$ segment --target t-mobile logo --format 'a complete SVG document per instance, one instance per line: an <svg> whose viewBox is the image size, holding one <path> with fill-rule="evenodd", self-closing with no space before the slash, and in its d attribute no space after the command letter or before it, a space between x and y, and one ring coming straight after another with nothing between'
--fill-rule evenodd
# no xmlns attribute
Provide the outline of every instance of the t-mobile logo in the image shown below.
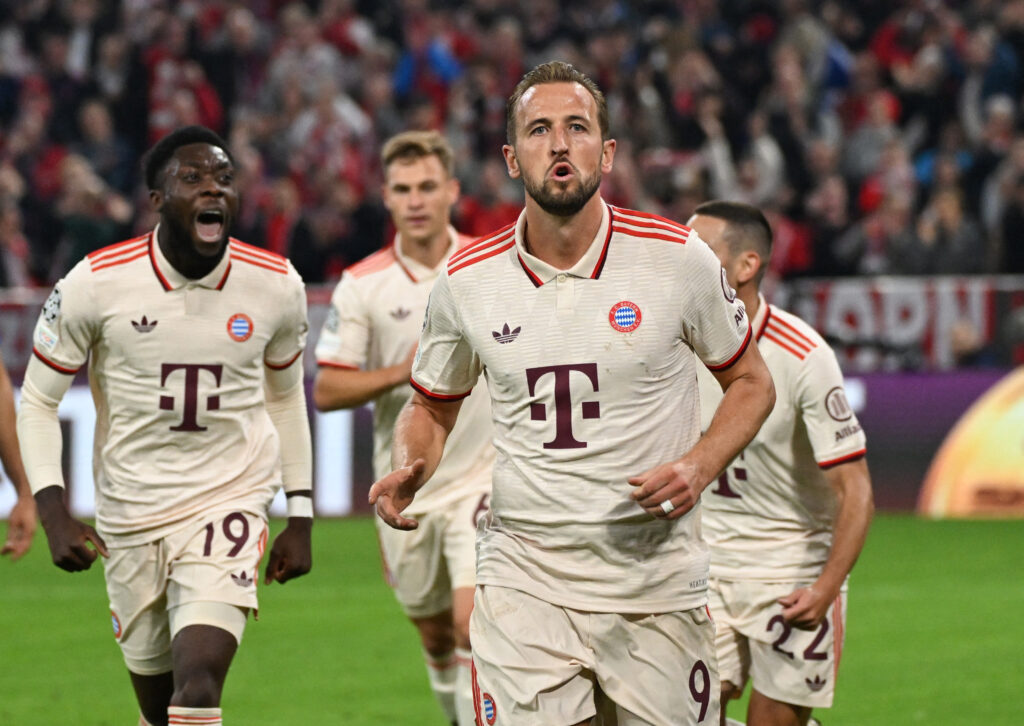
<svg viewBox="0 0 1024 726"><path fill-rule="evenodd" d="M223 366L219 364L180 364L166 363L161 365L161 386L165 385L169 376L176 371L184 371L184 401L182 411L182 419L179 425L169 427L173 431L181 431L198 432L207 430L207 427L201 426L197 423L198 395L200 372L205 371L213 375L215 385L220 386ZM159 404L161 410L174 411L175 397L161 394ZM206 410L210 411L219 410L219 395L206 396Z"/></svg>
<svg viewBox="0 0 1024 726"><path fill-rule="evenodd" d="M526 370L529 395L535 395L536 385L539 380L549 374L554 374L555 439L543 444L543 448L558 449L585 448L587 443L576 439L573 434L572 425L573 404L570 387L571 375L574 371L588 377L595 393L599 390L597 363L537 367ZM580 403L582 419L600 419L600 407L598 401L584 401ZM530 403L531 420L547 420L547 406L543 403Z"/></svg>

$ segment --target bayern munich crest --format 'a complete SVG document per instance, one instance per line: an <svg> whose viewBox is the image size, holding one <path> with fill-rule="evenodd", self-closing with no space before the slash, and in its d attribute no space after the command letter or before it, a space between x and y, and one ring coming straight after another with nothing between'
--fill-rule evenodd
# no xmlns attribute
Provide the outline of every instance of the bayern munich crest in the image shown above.
<svg viewBox="0 0 1024 726"><path fill-rule="evenodd" d="M243 342L249 339L253 332L253 322L251 318L243 313L237 313L229 318L227 325L227 331L232 340L239 342Z"/></svg>
<svg viewBox="0 0 1024 726"><path fill-rule="evenodd" d="M484 717L488 726L492 726L495 724L497 716L497 709L493 698L490 694L485 692L481 696L481 713Z"/></svg>
<svg viewBox="0 0 1024 726"><path fill-rule="evenodd" d="M629 301L621 301L613 305L609 313L609 321L614 330L621 332L632 332L638 328L642 319L641 311L637 305Z"/></svg>
<svg viewBox="0 0 1024 726"><path fill-rule="evenodd" d="M111 615L113 632L115 639L120 640L122 633L122 627L119 619L115 612L111 611Z"/></svg>

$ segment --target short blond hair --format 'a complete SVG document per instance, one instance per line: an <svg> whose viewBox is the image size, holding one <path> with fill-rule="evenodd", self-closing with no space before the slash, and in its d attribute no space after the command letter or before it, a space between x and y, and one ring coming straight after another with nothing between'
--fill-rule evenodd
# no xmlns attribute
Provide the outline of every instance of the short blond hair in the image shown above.
<svg viewBox="0 0 1024 726"><path fill-rule="evenodd" d="M446 139L436 131L407 131L398 134L387 140L382 148L381 157L382 168L386 171L389 166L396 161L409 161L436 155L449 177L454 176L454 156L452 148Z"/></svg>
<svg viewBox="0 0 1024 726"><path fill-rule="evenodd" d="M506 109L506 135L508 144L514 144L516 136L515 129L515 114L520 101L528 89L537 85L552 83L577 83L584 87L593 97L597 107L597 119L603 141L609 139L609 116L606 98L593 80L570 64L560 61L552 61L536 66L525 74L513 91L507 102Z"/></svg>

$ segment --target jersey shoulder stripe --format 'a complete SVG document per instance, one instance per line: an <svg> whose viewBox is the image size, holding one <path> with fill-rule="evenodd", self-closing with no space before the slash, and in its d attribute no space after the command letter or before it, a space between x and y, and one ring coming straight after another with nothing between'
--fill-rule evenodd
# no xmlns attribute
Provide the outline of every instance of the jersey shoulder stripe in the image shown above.
<svg viewBox="0 0 1024 726"><path fill-rule="evenodd" d="M475 239L452 254L449 260L449 266L456 264L466 257L474 254L493 244L497 244L507 240L508 236L511 231L514 237L515 222L506 226L488 235L481 237Z"/></svg>
<svg viewBox="0 0 1024 726"><path fill-rule="evenodd" d="M817 334L799 329L806 326L806 324L794 317L777 310L777 314L773 316L770 324L774 327L778 328L803 346L812 349L818 346L818 342L814 338Z"/></svg>
<svg viewBox="0 0 1024 726"><path fill-rule="evenodd" d="M660 233L676 237L681 237L684 243L692 230L685 225L660 216L644 212L616 207L611 207L618 218L617 222L637 228L649 234Z"/></svg>
<svg viewBox="0 0 1024 726"><path fill-rule="evenodd" d="M95 271L129 262L144 256L148 253L150 234L104 247L87 255L91 271Z"/></svg>
<svg viewBox="0 0 1024 726"><path fill-rule="evenodd" d="M509 229L503 236L492 240L487 240L482 243L476 244L466 250L470 254L462 255L457 261L453 256L448 265L449 276L460 270L499 254L515 247L515 236L514 229Z"/></svg>
<svg viewBox="0 0 1024 726"><path fill-rule="evenodd" d="M232 240L230 244L230 250L231 260L245 263L281 274L288 274L288 264L284 257ZM267 254L258 254L265 251Z"/></svg>
<svg viewBox="0 0 1024 726"><path fill-rule="evenodd" d="M785 351L803 361L809 351L795 346L792 342L783 337L776 336L776 330L770 326L765 329L762 339L770 341Z"/></svg>
<svg viewBox="0 0 1024 726"><path fill-rule="evenodd" d="M386 269L398 261L393 246L389 246L377 251L348 267L345 271L349 273L352 277L357 278Z"/></svg>

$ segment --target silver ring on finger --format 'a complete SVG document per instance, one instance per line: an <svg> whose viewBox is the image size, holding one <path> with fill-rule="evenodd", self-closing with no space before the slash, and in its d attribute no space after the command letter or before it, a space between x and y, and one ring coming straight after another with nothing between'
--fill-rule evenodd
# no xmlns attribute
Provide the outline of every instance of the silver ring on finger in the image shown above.
<svg viewBox="0 0 1024 726"><path fill-rule="evenodd" d="M675 508L675 507L670 500L666 500L662 502L661 501L660 506L666 515L670 514Z"/></svg>

